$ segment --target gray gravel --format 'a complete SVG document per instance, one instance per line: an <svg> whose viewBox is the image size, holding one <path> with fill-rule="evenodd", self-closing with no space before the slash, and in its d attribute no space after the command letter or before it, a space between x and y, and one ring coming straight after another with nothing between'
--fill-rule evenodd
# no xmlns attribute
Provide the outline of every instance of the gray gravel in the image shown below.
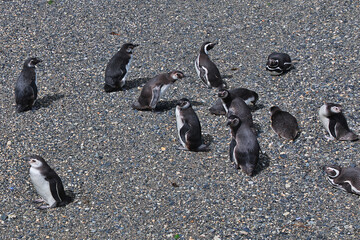
<svg viewBox="0 0 360 240"><path fill-rule="evenodd" d="M21 1L2 0L0 4L1 17L0 26L1 109L0 144L1 153L0 198L0 226L2 239L290 239L359 239L359 197L333 188L328 184L321 168L324 164L356 165L359 161L358 143L327 141L317 114L318 109L325 101L343 104L350 128L359 133L360 96L359 91L359 25L360 6L357 1L328 1L324 0L266 1L155 1L148 3L141 1L55 1L51 5L45 1ZM228 158L229 133L225 117L211 115L207 109L215 102L215 91L203 87L196 75L193 63L202 42L207 40L220 42L209 54L231 88L244 87L257 91L259 95L258 108L252 114L259 131L258 139L263 152L258 174L252 178L233 168ZM27 163L20 159L28 154L38 154L44 157L62 179L66 189L74 191L76 200L66 207L41 211L31 201L39 197L30 182ZM211 152L195 153L177 150L178 143L173 102L183 97L191 99L201 122L205 139L211 142ZM174 69L183 71L189 77L177 82L165 95L161 104L164 110L156 113L133 111L130 106L140 93L141 87L148 78ZM141 44L135 51L126 91L107 94L103 92L103 79L106 63L125 41ZM38 67L39 98L34 110L21 114L15 113L14 88L24 60L29 56L39 56L43 61ZM274 104L296 116L303 133L293 144L282 140L271 130L268 108ZM265 70L266 57L273 51L285 52L298 61L295 69L280 77L272 77Z"/></svg>

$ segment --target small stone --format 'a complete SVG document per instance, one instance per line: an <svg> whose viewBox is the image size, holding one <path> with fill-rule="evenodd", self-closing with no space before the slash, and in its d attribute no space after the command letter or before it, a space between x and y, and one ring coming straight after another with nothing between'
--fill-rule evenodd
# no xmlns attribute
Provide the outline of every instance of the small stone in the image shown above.
<svg viewBox="0 0 360 240"><path fill-rule="evenodd" d="M291 187L291 185L292 184L288 183L286 184L285 185L286 190L287 189Z"/></svg>
<svg viewBox="0 0 360 240"><path fill-rule="evenodd" d="M291 213L289 212L285 212L284 214L283 212L283 216L287 216Z"/></svg>

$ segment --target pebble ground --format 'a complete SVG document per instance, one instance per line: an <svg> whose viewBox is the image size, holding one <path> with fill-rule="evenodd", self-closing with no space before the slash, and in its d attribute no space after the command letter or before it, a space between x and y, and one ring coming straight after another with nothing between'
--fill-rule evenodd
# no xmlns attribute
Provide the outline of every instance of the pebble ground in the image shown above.
<svg viewBox="0 0 360 240"><path fill-rule="evenodd" d="M0 4L1 17L0 26L0 105L0 168L0 226L2 239L266 239L359 239L360 230L359 213L359 197L333 188L326 181L322 167L328 163L354 167L359 161L359 142L328 142L317 114L319 107L326 102L334 102L342 104L351 129L360 134L359 53L359 2L339 0L249 1L162 1L59 1L24 1L2 0ZM225 117L211 115L208 110L215 101L216 91L202 87L193 65L201 43L208 40L220 43L208 53L231 88L244 87L258 92L260 99L252 115L259 131L258 140L262 149L261 162L256 176L250 178L232 167L228 157L229 133ZM40 211L31 200L39 198L29 179L29 165L20 158L30 154L38 154L44 157L62 179L66 189L75 192L75 201L66 207ZM206 153L196 153L177 150L179 143L177 137L174 102L183 97L190 98L201 122L204 137L210 143L211 151ZM174 84L164 96L158 112L140 112L131 109L130 105L136 100L144 83L152 76L175 69L183 71L188 77ZM40 57L43 61L38 67L39 98L33 111L20 114L15 113L14 88L24 60L30 56ZM103 91L104 71L107 62L125 41L140 44L135 52L125 91L107 94ZM269 109L274 104L296 116L302 131L300 138L293 143L282 140L271 130ZM267 56L274 51L286 52L297 62L294 69L285 75L274 77L264 70Z"/></svg>

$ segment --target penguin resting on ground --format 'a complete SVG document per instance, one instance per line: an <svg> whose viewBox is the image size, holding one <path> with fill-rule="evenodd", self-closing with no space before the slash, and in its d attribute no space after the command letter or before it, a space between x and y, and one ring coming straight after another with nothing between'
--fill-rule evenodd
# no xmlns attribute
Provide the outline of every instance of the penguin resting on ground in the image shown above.
<svg viewBox="0 0 360 240"><path fill-rule="evenodd" d="M35 200L36 203L45 202L49 205L41 206L38 208L43 209L64 206L72 201L71 197L66 195L64 189L62 182L60 178L56 173L45 161L42 157L35 155L24 158L29 162L30 166L31 164L30 171L30 178L37 192L42 198Z"/></svg>
<svg viewBox="0 0 360 240"><path fill-rule="evenodd" d="M255 92L245 88L238 88L234 89L228 90L229 95L231 99L233 99L237 97L239 97L244 100L244 101L247 105L251 105L249 104L255 105L258 99L258 94ZM224 108L223 103L221 99L218 99L215 103L209 110L212 114L219 115L225 115L227 111ZM224 90L222 89L218 91L222 92Z"/></svg>
<svg viewBox="0 0 360 240"><path fill-rule="evenodd" d="M329 134L329 138L327 135L326 137L327 139L332 140L349 141L353 141L358 140L358 136L352 132L349 128L346 120L345 117L342 112L342 108L341 105L332 103L326 103L320 108L319 112L319 116L322 123Z"/></svg>
<svg viewBox="0 0 360 240"><path fill-rule="evenodd" d="M120 49L109 61L106 67L105 72L105 83L104 88L105 92L112 92L121 90L125 84L126 77L131 63L132 57L133 49L138 46L138 44L124 43Z"/></svg>
<svg viewBox="0 0 360 240"><path fill-rule="evenodd" d="M360 168L354 167L356 168L342 168L339 166L326 166L325 165L324 170L326 172L328 181L335 187L342 190L359 195L360 195Z"/></svg>
<svg viewBox="0 0 360 240"><path fill-rule="evenodd" d="M228 121L227 125L230 125L231 139L229 154L230 156L230 161L234 163L234 167L237 169L240 167L247 175L252 176L257 164L258 164L260 147L257 140L256 136L252 130L249 125L241 121L240 118L234 115L228 116Z"/></svg>
<svg viewBox="0 0 360 240"><path fill-rule="evenodd" d="M132 106L133 109L142 110L153 110L156 106L161 97L169 86L174 83L179 79L181 79L185 77L183 73L179 71L172 71L172 72L160 74L153 78L148 81L143 87L137 102L135 102Z"/></svg>
<svg viewBox="0 0 360 240"><path fill-rule="evenodd" d="M289 140L294 140L298 135L299 131L299 127L296 118L289 113L285 111L282 111L279 107L275 106L274 106L270 108L271 117L271 121L272 121L271 125L273 129L279 136Z"/></svg>
<svg viewBox="0 0 360 240"><path fill-rule="evenodd" d="M217 43L216 43L207 42L203 43L200 49L200 52L198 56L195 61L195 68L199 77L204 84L209 88L215 87L220 89L223 88L227 88L227 87L226 83L222 80L220 73L217 67L210 59L208 55L208 51L212 49Z"/></svg>
<svg viewBox="0 0 360 240"><path fill-rule="evenodd" d="M15 94L16 108L17 112L21 112L31 110L34 103L37 98L38 91L36 81L36 72L35 65L43 61L38 58L32 57L27 59L24 63L23 68L17 80L15 90Z"/></svg>
<svg viewBox="0 0 360 240"><path fill-rule="evenodd" d="M189 100L183 97L177 104L175 112L176 116L177 127L179 139L182 146L181 150L186 150L198 152L201 151L210 151L207 147L203 142L201 132L201 126L198 117L193 109Z"/></svg>
<svg viewBox="0 0 360 240"><path fill-rule="evenodd" d="M266 65L266 69L271 72L269 73L272 75L280 75L290 70L293 66L291 59L289 55L285 53L280 53L274 52L268 56L268 59Z"/></svg>

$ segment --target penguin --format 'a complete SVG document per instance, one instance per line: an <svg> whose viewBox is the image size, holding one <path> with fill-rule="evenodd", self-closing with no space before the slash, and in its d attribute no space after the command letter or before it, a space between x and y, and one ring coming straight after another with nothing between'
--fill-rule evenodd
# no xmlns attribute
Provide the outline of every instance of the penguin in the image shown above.
<svg viewBox="0 0 360 240"><path fill-rule="evenodd" d="M120 49L109 61L106 67L105 72L105 83L104 88L105 92L112 92L121 90L125 84L126 77L132 60L133 49L140 45L129 43L124 43Z"/></svg>
<svg viewBox="0 0 360 240"><path fill-rule="evenodd" d="M258 99L258 94L255 92L251 90L244 88L238 88L234 89L228 90L230 97L233 98L239 97L243 99L247 105L251 105L249 104L255 105ZM225 110L221 99L218 99L213 106L209 109L210 113L217 115L224 115L226 114L226 110ZM224 90L222 89L221 89L220 92Z"/></svg>
<svg viewBox="0 0 360 240"><path fill-rule="evenodd" d="M149 80L143 87L137 102L131 105L133 109L142 110L154 110L157 104L161 97L169 86L174 83L178 80L184 78L184 74L180 71L173 71L161 74Z"/></svg>
<svg viewBox="0 0 360 240"><path fill-rule="evenodd" d="M271 72L270 73L270 74L276 76L276 75L280 75L290 70L293 66L291 59L289 55L285 53L279 53L275 52L271 54L268 57L266 65L266 69Z"/></svg>
<svg viewBox="0 0 360 240"><path fill-rule="evenodd" d="M30 156L25 158L29 163L31 165L30 170L30 178L37 192L42 198L35 200L36 203L45 202L49 205L40 206L39 208L42 209L58 207L63 206L71 202L71 197L66 195L64 189L62 182L60 178L53 169L50 168L50 167L41 156L35 155Z"/></svg>
<svg viewBox="0 0 360 240"><path fill-rule="evenodd" d="M182 146L181 150L185 150L198 152L203 151L209 151L208 147L203 143L201 132L201 126L198 117L193 109L189 100L185 98L183 98L178 101L175 112L176 116L177 127L179 139Z"/></svg>
<svg viewBox="0 0 360 240"><path fill-rule="evenodd" d="M31 110L34 103L36 101L38 92L36 80L37 80L36 74L36 70L35 65L43 61L40 59L35 57L31 57L26 59L24 63L23 68L17 80L15 88L15 92L16 110L18 112L22 112L26 111Z"/></svg>
<svg viewBox="0 0 360 240"><path fill-rule="evenodd" d="M285 111L282 111L279 107L275 106L274 106L270 108L271 120L271 125L273 129L279 136L289 140L294 140L298 135L300 131L299 132L299 127L296 118L289 113Z"/></svg>
<svg viewBox="0 0 360 240"><path fill-rule="evenodd" d="M195 61L195 68L199 77L205 85L209 88L215 87L216 88L227 88L227 84L222 80L220 73L217 67L210 59L208 55L208 51L212 49L217 43L216 43L207 42L203 43L200 49L200 52L198 56Z"/></svg>
<svg viewBox="0 0 360 240"><path fill-rule="evenodd" d="M349 128L346 120L345 117L342 112L342 108L341 105L332 103L326 103L320 108L319 112L319 116L322 123L329 134L329 138L327 135L326 138L330 140L350 141L354 141L358 140L358 136L352 132Z"/></svg>
<svg viewBox="0 0 360 240"><path fill-rule="evenodd" d="M345 191L359 195L360 195L360 168L355 167L343 168L339 166L326 166L323 168L327 175L327 178L330 184L331 184L335 187Z"/></svg>
<svg viewBox="0 0 360 240"><path fill-rule="evenodd" d="M231 138L230 149L229 151L230 161L234 163L234 167L237 169L241 168L247 175L252 176L257 165L259 160L259 155L260 147L258 142L256 136L248 124L243 122L238 116L232 115L228 117L228 121L226 124L230 126Z"/></svg>

